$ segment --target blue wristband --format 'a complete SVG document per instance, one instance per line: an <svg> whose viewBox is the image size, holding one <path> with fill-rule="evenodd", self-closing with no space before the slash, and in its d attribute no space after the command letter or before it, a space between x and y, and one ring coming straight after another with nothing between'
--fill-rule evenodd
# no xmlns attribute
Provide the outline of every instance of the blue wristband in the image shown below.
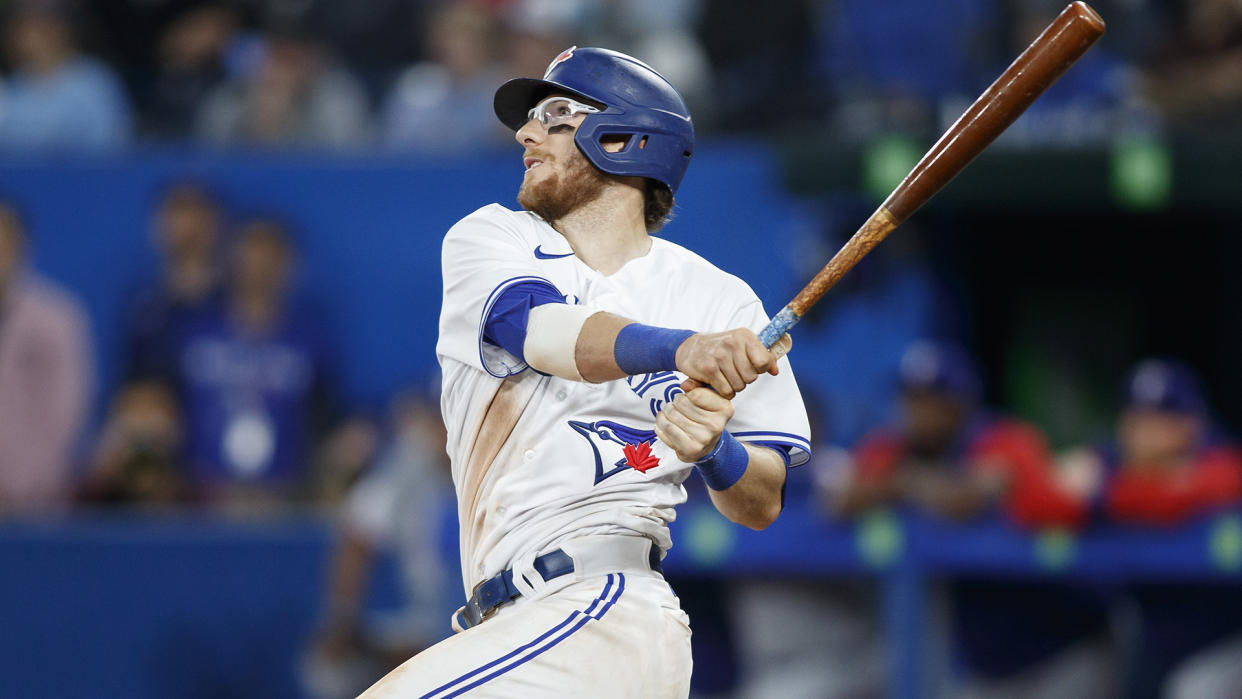
<svg viewBox="0 0 1242 699"><path fill-rule="evenodd" d="M630 376L666 371L676 371L676 351L684 341L695 332L688 330L668 329L634 323L622 328L618 334L614 346L614 359L621 370Z"/></svg>
<svg viewBox="0 0 1242 699"><path fill-rule="evenodd" d="M735 484L747 470L749 463L749 454L743 445L727 431L723 431L717 445L710 454L696 462L696 466L708 487L714 490L723 491Z"/></svg>

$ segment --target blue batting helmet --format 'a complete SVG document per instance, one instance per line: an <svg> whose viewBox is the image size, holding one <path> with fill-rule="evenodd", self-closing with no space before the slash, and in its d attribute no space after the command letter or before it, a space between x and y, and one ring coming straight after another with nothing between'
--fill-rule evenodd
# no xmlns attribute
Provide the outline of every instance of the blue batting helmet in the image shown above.
<svg viewBox="0 0 1242 699"><path fill-rule="evenodd" d="M1204 415L1207 411L1207 403L1197 375L1186 365L1176 360L1152 358L1141 361L1130 372L1125 381L1123 392L1125 409L1144 409L1188 415Z"/></svg>
<svg viewBox="0 0 1242 699"><path fill-rule="evenodd" d="M589 161L602 171L614 175L647 177L663 183L676 192L684 176L693 152L695 139L690 114L682 98L666 79L646 64L630 56L608 49L572 47L558 55L551 63L542 79L519 78L503 83L495 94L494 109L501 122L516 131L528 121L527 112L547 95L556 92L606 106L600 113L588 114L575 133L575 142ZM611 153L602 148L601 139L609 136L629 137L622 151Z"/></svg>
<svg viewBox="0 0 1242 699"><path fill-rule="evenodd" d="M971 401L980 398L981 386L979 374L974 361L966 351L956 344L944 341L924 339L916 341L907 347L900 361L898 379L902 391L927 391L947 394Z"/></svg>

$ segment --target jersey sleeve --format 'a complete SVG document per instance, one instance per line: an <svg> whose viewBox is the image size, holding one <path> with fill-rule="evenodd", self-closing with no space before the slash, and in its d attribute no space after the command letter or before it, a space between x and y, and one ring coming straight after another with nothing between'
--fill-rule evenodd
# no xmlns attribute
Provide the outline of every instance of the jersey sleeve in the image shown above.
<svg viewBox="0 0 1242 699"><path fill-rule="evenodd" d="M762 375L734 398L734 415L728 426L729 432L740 441L769 447L782 452L788 456L790 466L799 466L809 461L811 454L809 422L804 404L788 358L783 356L779 361L779 372L778 376ZM767 325L769 319L757 297L751 299L737 311L722 330L732 327L747 327L757 332Z"/></svg>
<svg viewBox="0 0 1242 699"><path fill-rule="evenodd" d="M1217 448L1199 455L1193 463L1178 470L1149 472L1123 466L1111 481L1106 497L1106 508L1110 516L1117 521L1169 526L1176 525L1197 514L1217 508L1234 505L1242 498L1242 454L1231 448Z"/></svg>
<svg viewBox="0 0 1242 699"><path fill-rule="evenodd" d="M522 358L505 349L495 340L485 339L487 322L498 302L510 297L506 292L512 289L555 286L541 275L532 254L533 244L524 236L519 223L510 218L511 213L499 206L491 206L477 211L454 225L445 236L442 247L443 295L437 351L437 356L450 358L483 370L499 379L519 373L528 367Z"/></svg>

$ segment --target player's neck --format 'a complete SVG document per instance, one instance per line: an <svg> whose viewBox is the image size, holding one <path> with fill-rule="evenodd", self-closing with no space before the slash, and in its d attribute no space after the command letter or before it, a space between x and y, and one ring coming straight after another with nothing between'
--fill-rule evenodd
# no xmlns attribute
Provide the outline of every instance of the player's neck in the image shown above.
<svg viewBox="0 0 1242 699"><path fill-rule="evenodd" d="M610 275L621 269L627 262L646 255L652 244L643 216L642 191L627 186L615 185L608 188L600 197L579 207L555 222L554 228L564 235L577 257L590 267L605 275Z"/></svg>

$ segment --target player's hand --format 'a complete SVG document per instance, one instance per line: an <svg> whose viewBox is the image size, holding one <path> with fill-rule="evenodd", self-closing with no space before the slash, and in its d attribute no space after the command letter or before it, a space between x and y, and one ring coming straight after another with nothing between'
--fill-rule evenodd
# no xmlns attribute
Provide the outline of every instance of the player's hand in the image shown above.
<svg viewBox="0 0 1242 699"><path fill-rule="evenodd" d="M765 347L753 331L743 328L717 333L696 333L685 340L677 350L675 358L678 370L690 378L712 388L724 398L729 399L755 380L762 373L778 374L777 357Z"/></svg>
<svg viewBox="0 0 1242 699"><path fill-rule="evenodd" d="M674 450L678 459L686 463L692 463L708 455L716 446L727 423L733 415L733 404L720 394L708 388L696 388L688 392L676 395L672 401L668 402L656 417L655 429L656 435L660 440Z"/></svg>

